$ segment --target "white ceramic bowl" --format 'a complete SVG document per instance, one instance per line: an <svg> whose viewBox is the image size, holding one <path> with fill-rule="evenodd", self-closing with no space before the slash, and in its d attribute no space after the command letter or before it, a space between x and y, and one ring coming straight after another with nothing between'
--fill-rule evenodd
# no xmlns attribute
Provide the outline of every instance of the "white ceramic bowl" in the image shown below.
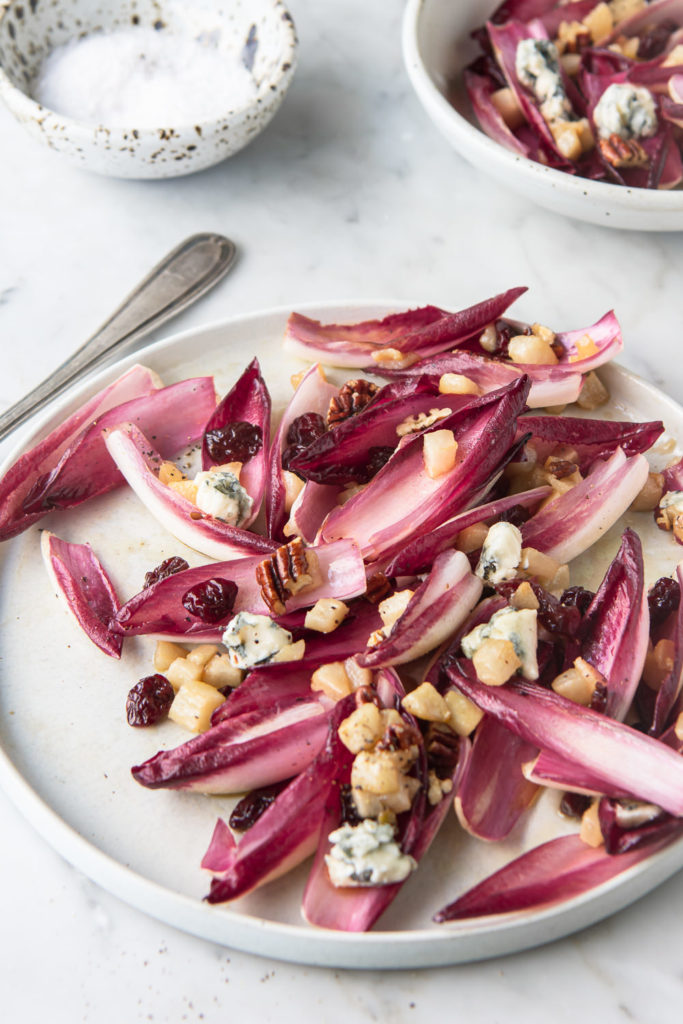
<svg viewBox="0 0 683 1024"><path fill-rule="evenodd" d="M408 75L424 108L434 123L460 154L478 169L544 207L573 218L613 228L665 231L683 230L683 189L664 191L630 188L603 182L595 182L546 167L513 153L491 139L476 126L459 73L476 56L477 48L470 38L471 29L482 25L499 3L494 0L408 0L403 22L403 52Z"/></svg>
<svg viewBox="0 0 683 1024"><path fill-rule="evenodd" d="M264 128L278 109L292 78L296 60L297 40L293 21L282 0L195 0L190 4L175 0L94 0L7 0L0 4L0 97L18 120L39 140L84 168L123 178L166 178L192 173L219 162L240 150ZM76 38L99 31L105 32L138 26L172 32L193 39L209 36L221 55L233 54L236 46L248 56L255 87L254 99L207 119L199 108L189 123L165 123L153 128L84 123L41 106L30 95L42 63L50 52Z"/></svg>

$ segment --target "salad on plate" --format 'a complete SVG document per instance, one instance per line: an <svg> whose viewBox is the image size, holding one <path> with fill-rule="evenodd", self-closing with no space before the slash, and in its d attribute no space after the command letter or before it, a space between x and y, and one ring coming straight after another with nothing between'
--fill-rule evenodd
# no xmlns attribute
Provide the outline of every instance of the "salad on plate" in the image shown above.
<svg viewBox="0 0 683 1024"><path fill-rule="evenodd" d="M136 365L91 398L14 463L0 482L0 540L15 537L51 513L50 527L71 509L127 484L167 534L202 556L195 566L179 554L150 567L141 590L120 595L93 547L39 528L43 555L53 587L102 656L119 659L131 637L148 638L150 672L121 691L129 725L149 732L150 756L132 768L131 786L240 796L227 820L218 818L200 866L211 875L206 900L227 904L313 858L302 898L303 915L312 925L355 933L369 930L414 875L450 813L471 836L501 844L520 827L543 790L556 790L567 833L536 845L463 893L453 864L453 901L432 911L438 923L550 906L594 890L683 835L683 567L673 553L683 540L683 459L660 466L664 423L598 418L610 395L598 372L624 345L612 311L588 327L562 331L510 318L509 307L526 289L514 288L457 312L427 306L353 324L324 324L296 312L288 320L283 347L311 363L292 378L292 397L277 420L257 358L219 401L209 375L164 386L154 372ZM671 573L648 586L645 559L633 516L654 521L671 550ZM628 512L618 551L596 588L573 569ZM167 718L189 731L184 743L154 750L155 724Z"/></svg>

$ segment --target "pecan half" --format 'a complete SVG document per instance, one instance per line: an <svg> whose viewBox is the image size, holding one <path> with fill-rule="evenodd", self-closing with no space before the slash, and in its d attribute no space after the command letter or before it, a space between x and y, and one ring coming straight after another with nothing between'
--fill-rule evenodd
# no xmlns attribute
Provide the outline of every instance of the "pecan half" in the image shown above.
<svg viewBox="0 0 683 1024"><path fill-rule="evenodd" d="M623 139L613 132L608 139L599 139L599 146L604 159L615 168L626 167L637 167L646 165L649 161L649 157L640 143L634 139L629 140Z"/></svg>
<svg viewBox="0 0 683 1024"><path fill-rule="evenodd" d="M347 381L342 387L337 395L331 398L327 415L327 426L331 427L356 414L366 407L372 400L379 390L379 386L365 379L361 378Z"/></svg>
<svg viewBox="0 0 683 1024"><path fill-rule="evenodd" d="M290 542L280 547L270 556L256 567L256 578L261 588L261 595L271 613L278 615L284 614L287 599L304 588L314 584L317 567L315 553L305 550L302 539L298 536Z"/></svg>

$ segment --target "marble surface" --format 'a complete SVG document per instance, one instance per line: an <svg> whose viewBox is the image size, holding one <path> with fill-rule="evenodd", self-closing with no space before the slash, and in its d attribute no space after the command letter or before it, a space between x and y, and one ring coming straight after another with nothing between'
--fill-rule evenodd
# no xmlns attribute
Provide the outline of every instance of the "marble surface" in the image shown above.
<svg viewBox="0 0 683 1024"><path fill-rule="evenodd" d="M202 229L230 234L241 248L240 263L223 285L175 322L178 330L273 305L352 298L430 302L456 307L517 283L531 289L518 305L519 315L564 328L591 322L612 306L623 322L626 344L622 362L683 401L683 364L679 358L681 235L632 234L571 222L535 207L475 172L456 155L426 119L403 72L400 50L401 4L396 0L291 0L301 42L299 69L283 107L267 131L241 154L207 172L167 182L118 181L78 172L28 137L5 110L0 110L0 334L3 364L0 405L14 402L90 334L157 259L184 237ZM644 900L588 931L538 950L480 964L417 972L343 972L280 964L231 951L178 932L124 905L62 861L0 792L0 988L6 1020L22 1024L48 1014L52 1022L224 1021L228 1016L266 1021L357 1022L430 1020L450 1004L471 1021L539 1024L548 1020L574 1021L580 1013L610 1024L621 1021L659 1024L683 996L681 900L683 875L675 877Z"/></svg>

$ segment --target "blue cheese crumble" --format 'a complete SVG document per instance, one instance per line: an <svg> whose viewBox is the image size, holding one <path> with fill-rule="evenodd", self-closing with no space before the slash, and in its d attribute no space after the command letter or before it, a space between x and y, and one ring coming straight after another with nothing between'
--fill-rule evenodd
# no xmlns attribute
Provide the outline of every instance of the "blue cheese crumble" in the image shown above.
<svg viewBox="0 0 683 1024"><path fill-rule="evenodd" d="M606 139L615 134L625 140L636 139L653 136L657 132L658 122L654 98L647 88L626 83L613 83L603 93L594 110L593 118L600 137Z"/></svg>
<svg viewBox="0 0 683 1024"><path fill-rule="evenodd" d="M365 819L355 826L346 823L329 835L331 850L325 859L331 882L336 887L354 887L386 885L404 881L418 865L412 856L403 854L395 840L394 827L387 823L380 823L373 819Z"/></svg>
<svg viewBox="0 0 683 1024"><path fill-rule="evenodd" d="M574 116L570 102L566 94L560 71L559 55L556 47L550 40L530 38L520 41L517 47L515 58L515 70L520 83L531 92L539 103L540 112L547 122L572 120Z"/></svg>
<svg viewBox="0 0 683 1024"><path fill-rule="evenodd" d="M533 609L518 609L507 607L494 613L489 621L476 627L462 639L461 646L466 657L471 658L488 638L510 641L521 663L521 673L528 680L538 680L537 645L538 640L537 627L537 612Z"/></svg>
<svg viewBox="0 0 683 1024"><path fill-rule="evenodd" d="M683 512L683 491L667 491L662 497L659 503L660 508L664 509L665 508L671 507L678 512Z"/></svg>
<svg viewBox="0 0 683 1024"><path fill-rule="evenodd" d="M521 560L522 544L522 535L518 528L511 523L499 522L492 525L488 531L475 573L483 582L493 585L514 578Z"/></svg>
<svg viewBox="0 0 683 1024"><path fill-rule="evenodd" d="M247 519L251 513L253 501L234 473L229 470L218 468L198 473L194 481L197 486L196 505L202 511L233 526L241 526Z"/></svg>
<svg viewBox="0 0 683 1024"><path fill-rule="evenodd" d="M281 650L292 643L292 635L274 622L267 616L244 612L240 612L229 622L221 640L228 649L229 661L234 667L245 670L272 661Z"/></svg>

